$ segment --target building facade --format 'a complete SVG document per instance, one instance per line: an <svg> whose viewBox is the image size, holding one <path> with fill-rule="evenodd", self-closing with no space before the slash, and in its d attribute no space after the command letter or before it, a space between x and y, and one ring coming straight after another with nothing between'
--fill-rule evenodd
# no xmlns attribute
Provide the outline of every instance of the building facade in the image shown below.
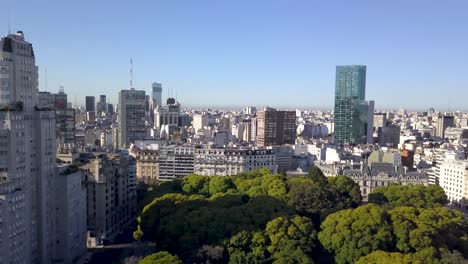
<svg viewBox="0 0 468 264"><path fill-rule="evenodd" d="M19 31L15 34L10 34L0 40L0 169L0 241L0 263L51 263L57 246L54 239L55 229L55 201L53 191L55 187L56 132L54 111L38 109L38 69L35 63L35 57L32 45L26 41L23 33Z"/></svg>
<svg viewBox="0 0 468 264"><path fill-rule="evenodd" d="M118 143L121 148L127 148L129 145L137 140L142 140L146 138L148 133L145 123L145 118L146 114L145 107L145 91L141 91L133 89L128 90L121 90L119 94L118 129L119 135Z"/></svg>
<svg viewBox="0 0 468 264"><path fill-rule="evenodd" d="M335 96L334 123L334 142L338 144L350 143L355 144L372 143L372 139L373 119L373 113L374 109L373 102L365 102L366 76L366 66L360 65L352 65L350 66L336 66L336 73Z"/></svg>
<svg viewBox="0 0 468 264"><path fill-rule="evenodd" d="M56 203L56 215L55 224L56 222L55 242L61 247L57 247L54 256L54 263L76 263L79 258L86 254L87 210L86 176L83 171L79 170L77 166L71 165L58 166L58 173L56 179L55 199Z"/></svg>
<svg viewBox="0 0 468 264"><path fill-rule="evenodd" d="M257 113L257 122L256 141L259 146L267 146L276 145L293 144L295 143L296 133L296 115L295 111L281 111L274 109L270 108L266 108L261 111Z"/></svg>
<svg viewBox="0 0 468 264"><path fill-rule="evenodd" d="M447 153L444 160L440 164L439 184L444 190L448 198L450 204L454 205L464 210L464 211L468 211L468 160L461 159L454 153Z"/></svg>
<svg viewBox="0 0 468 264"><path fill-rule="evenodd" d="M243 172L248 172L260 168L266 168L275 174L277 169L276 156L272 150L262 149L257 150L251 149L242 150L240 149L195 149L195 174L210 176L229 176L236 175Z"/></svg>
<svg viewBox="0 0 468 264"><path fill-rule="evenodd" d="M119 154L97 153L92 153L80 161L86 163L80 167L87 174L87 223L88 227L87 242L87 247L95 247L101 245L107 241L111 241L120 233L134 221L136 214L136 190L132 178L130 170L129 158Z"/></svg>
<svg viewBox="0 0 468 264"><path fill-rule="evenodd" d="M86 112L96 112L96 109L95 96L86 96L85 99L85 108Z"/></svg>

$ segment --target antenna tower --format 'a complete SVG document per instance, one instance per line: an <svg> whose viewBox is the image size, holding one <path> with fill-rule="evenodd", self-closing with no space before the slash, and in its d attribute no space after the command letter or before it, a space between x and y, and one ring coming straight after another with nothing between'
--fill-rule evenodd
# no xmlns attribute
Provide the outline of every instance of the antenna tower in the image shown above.
<svg viewBox="0 0 468 264"><path fill-rule="evenodd" d="M133 87L133 62L131 57L130 59L130 89L134 88Z"/></svg>

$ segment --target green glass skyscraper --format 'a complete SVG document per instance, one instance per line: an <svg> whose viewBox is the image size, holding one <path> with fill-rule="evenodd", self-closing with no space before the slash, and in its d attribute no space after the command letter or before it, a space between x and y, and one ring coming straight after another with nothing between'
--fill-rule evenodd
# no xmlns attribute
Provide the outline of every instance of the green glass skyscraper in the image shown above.
<svg viewBox="0 0 468 264"><path fill-rule="evenodd" d="M335 96L334 123L334 142L338 144L349 143L355 144L372 143L368 141L369 135L369 128L370 116L373 115L373 102L369 103L365 101L366 73L366 66L360 65L352 65L350 66L336 66L336 73ZM372 134L369 136L372 138Z"/></svg>

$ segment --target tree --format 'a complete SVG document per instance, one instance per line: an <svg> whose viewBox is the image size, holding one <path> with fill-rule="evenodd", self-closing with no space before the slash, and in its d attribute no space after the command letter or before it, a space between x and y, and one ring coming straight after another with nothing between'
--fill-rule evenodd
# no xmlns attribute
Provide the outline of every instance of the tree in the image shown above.
<svg viewBox="0 0 468 264"><path fill-rule="evenodd" d="M379 250L377 250L365 256L360 258L356 263L357 264L424 264L424 262L422 262L412 255L411 254L407 255L397 252L392 253L386 252Z"/></svg>
<svg viewBox="0 0 468 264"><path fill-rule="evenodd" d="M466 249L467 241L462 238L467 234L466 223L461 213L456 211L441 207L433 208L398 207L389 211L392 220L393 228L396 239L396 248L403 253L414 253L422 257L429 258L439 258L441 254L440 250L459 250L463 252Z"/></svg>
<svg viewBox="0 0 468 264"><path fill-rule="evenodd" d="M288 180L288 192L286 196L288 204L294 207L298 213L304 216L312 217L315 215L319 215L325 211L335 206L333 193L327 188L323 188L308 178L293 178Z"/></svg>
<svg viewBox="0 0 468 264"><path fill-rule="evenodd" d="M366 255L376 250L386 250L392 246L394 239L392 233L392 227L388 213L380 207L374 204L369 204L355 209L343 210L329 215L321 225L322 231L317 235L320 241L325 250L335 254L335 259L336 263L354 263L361 257Z"/></svg>
<svg viewBox="0 0 468 264"><path fill-rule="evenodd" d="M289 218L283 217L279 217L267 223L265 234L270 240L270 244L267 248L270 253L273 254L285 249L288 245L294 248L298 248L307 254L311 254L316 246L316 238L317 234L314 228L312 221L305 217L296 216Z"/></svg>
<svg viewBox="0 0 468 264"><path fill-rule="evenodd" d="M183 264L183 263L177 256L173 255L168 252L164 251L160 251L160 252L150 255L139 261L139 264Z"/></svg>
<svg viewBox="0 0 468 264"><path fill-rule="evenodd" d="M446 205L448 201L445 192L440 186L434 185L427 186L419 185L392 185L388 186L382 186L375 189L369 196L369 202L375 203L380 205L387 204L392 207L401 206L413 206L418 208L422 207L425 208L438 207Z"/></svg>
<svg viewBox="0 0 468 264"><path fill-rule="evenodd" d="M186 176L182 179L182 189L185 193L190 194L199 194L207 196L211 195L210 194L209 189L209 185L210 177L193 174Z"/></svg>
<svg viewBox="0 0 468 264"><path fill-rule="evenodd" d="M350 178L345 176L337 176L335 177L329 177L328 180L331 190L334 194L336 199L337 204L337 208L343 209L350 208L355 208L360 204L362 200L362 196L360 190L360 186L356 183Z"/></svg>
<svg viewBox="0 0 468 264"><path fill-rule="evenodd" d="M209 191L210 195L214 195L220 193L227 193L230 189L233 193L235 191L233 188L234 186L230 177L224 177L220 176L222 177L212 177L209 182Z"/></svg>
<svg viewBox="0 0 468 264"><path fill-rule="evenodd" d="M323 173L319 167L315 166L311 168L308 173L307 176L309 178L314 182L320 186L322 186L322 187L328 184L328 182L327 178Z"/></svg>

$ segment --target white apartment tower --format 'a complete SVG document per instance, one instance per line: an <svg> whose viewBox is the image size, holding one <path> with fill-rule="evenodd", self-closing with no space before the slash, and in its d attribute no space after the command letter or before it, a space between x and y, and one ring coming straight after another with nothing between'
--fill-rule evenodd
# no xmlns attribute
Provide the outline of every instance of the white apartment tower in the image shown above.
<svg viewBox="0 0 468 264"><path fill-rule="evenodd" d="M0 40L0 242L0 263L52 263L55 243L52 229L55 227L54 207L54 193L49 190L54 187L56 150L55 145L55 111L39 111L35 109L38 103L38 69L35 63L34 52L31 43L26 42L22 31L15 34L10 34Z"/></svg>
<svg viewBox="0 0 468 264"><path fill-rule="evenodd" d="M445 158L440 165L440 169L439 184L444 190L448 198L450 204L454 205L466 211L468 210L468 160L463 159L456 153L450 152L445 154Z"/></svg>

